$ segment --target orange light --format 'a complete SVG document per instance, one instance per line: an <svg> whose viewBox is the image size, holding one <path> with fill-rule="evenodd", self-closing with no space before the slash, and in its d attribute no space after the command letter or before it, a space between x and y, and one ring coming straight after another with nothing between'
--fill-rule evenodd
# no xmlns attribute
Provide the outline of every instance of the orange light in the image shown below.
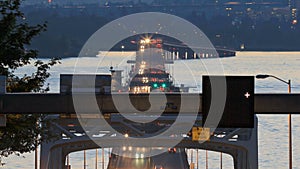
<svg viewBox="0 0 300 169"><path fill-rule="evenodd" d="M66 125L69 127L75 127L75 124L69 123L71 124Z"/></svg>

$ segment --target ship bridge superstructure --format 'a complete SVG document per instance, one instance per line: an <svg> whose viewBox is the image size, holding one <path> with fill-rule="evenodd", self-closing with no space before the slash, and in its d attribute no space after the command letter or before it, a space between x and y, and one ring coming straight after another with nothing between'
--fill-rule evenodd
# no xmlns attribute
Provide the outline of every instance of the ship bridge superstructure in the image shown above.
<svg viewBox="0 0 300 169"><path fill-rule="evenodd" d="M163 47L163 41L159 38L155 39L147 38L142 38L141 40L137 41L138 49L136 52L136 56L135 60L131 60L126 63L132 64L131 69L129 73L129 78L127 82L129 92L134 93L149 93L154 91L163 92L176 92L180 90L174 86L172 78L170 74L166 69L166 64L170 64L174 63L170 61L165 57Z"/></svg>

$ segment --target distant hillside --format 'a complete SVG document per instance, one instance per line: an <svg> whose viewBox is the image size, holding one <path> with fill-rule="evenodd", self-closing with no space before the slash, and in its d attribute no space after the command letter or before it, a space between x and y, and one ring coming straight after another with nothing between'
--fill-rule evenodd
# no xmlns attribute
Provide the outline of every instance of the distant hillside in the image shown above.
<svg viewBox="0 0 300 169"><path fill-rule="evenodd" d="M292 25L290 20L279 19L274 17L255 20L247 16L241 16L238 18L234 16L220 15L212 15L208 18L205 12L196 12L197 8L186 8L179 11L180 7L173 7L174 11L176 15L184 18L196 25L205 33L215 46L225 47L233 49L241 50L241 46L245 46L243 50L253 50L272 51L289 50L300 51L300 28L299 24ZM150 8L147 6L132 8L101 8L101 14L96 15L88 9L64 9L56 8L36 9L32 10L26 14L26 19L32 23L40 23L44 21L48 21L48 30L33 41L31 47L40 50L39 57L54 57L52 56L64 57L77 56L80 50L89 37L97 30L110 21L117 18L128 14L145 11L159 11L164 9L160 7ZM99 10L97 7L92 10Z"/></svg>

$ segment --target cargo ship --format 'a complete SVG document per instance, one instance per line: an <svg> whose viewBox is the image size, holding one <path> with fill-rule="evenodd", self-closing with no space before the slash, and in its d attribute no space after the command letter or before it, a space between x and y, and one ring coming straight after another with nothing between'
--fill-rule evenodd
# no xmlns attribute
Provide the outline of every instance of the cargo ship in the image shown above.
<svg viewBox="0 0 300 169"><path fill-rule="evenodd" d="M173 82L173 78L167 70L166 68L166 64L174 64L173 60L168 59L164 54L163 46L163 42L161 38L154 39L146 38L140 40L136 42L138 50L136 52L136 56L135 60L128 60L127 63L131 65L131 67L128 75L129 77L126 81L125 86L121 85L122 78L121 77L121 70L114 70L111 67L112 77L112 91L123 91L137 94L139 93L162 92L180 92L180 88L175 86Z"/></svg>
<svg viewBox="0 0 300 169"><path fill-rule="evenodd" d="M187 51L183 54L180 54L180 51L176 51L165 50L170 44L168 43L164 43L162 38L150 38L142 38L138 40L133 41L130 43L136 44L136 56L134 60L128 60L127 63L130 64L130 70L128 73L128 77L126 80L125 85L122 85L122 70L114 70L112 66L110 70L112 74L112 92L126 92L138 94L139 93L162 92L188 92L189 88L183 85L175 86L173 78L166 68L166 65L174 63L174 60L183 59L196 59L217 57L219 55L214 55L207 53L202 53L190 55L189 51ZM226 57L231 56L236 54L232 51L227 51L217 50L220 56L219 57ZM166 44L167 47L163 46Z"/></svg>

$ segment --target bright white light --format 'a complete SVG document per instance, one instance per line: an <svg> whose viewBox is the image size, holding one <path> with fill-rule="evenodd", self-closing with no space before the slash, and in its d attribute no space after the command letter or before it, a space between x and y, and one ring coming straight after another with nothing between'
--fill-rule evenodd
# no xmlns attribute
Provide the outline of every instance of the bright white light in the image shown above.
<svg viewBox="0 0 300 169"><path fill-rule="evenodd" d="M128 151L132 151L132 147L130 145L128 149L130 150Z"/></svg>
<svg viewBox="0 0 300 169"><path fill-rule="evenodd" d="M129 136L127 133L123 136L126 138L130 137Z"/></svg>
<svg viewBox="0 0 300 169"><path fill-rule="evenodd" d="M150 43L150 39L148 38L146 38L145 41L145 43L148 43L146 44Z"/></svg>
<svg viewBox="0 0 300 169"><path fill-rule="evenodd" d="M79 136L80 137L84 135L81 133L74 133L75 136Z"/></svg>
<svg viewBox="0 0 300 169"><path fill-rule="evenodd" d="M96 134L98 135L95 134L91 136L94 137L99 137L97 138L105 136L107 134Z"/></svg>
<svg viewBox="0 0 300 169"><path fill-rule="evenodd" d="M123 146L123 151L126 151L126 146Z"/></svg>

